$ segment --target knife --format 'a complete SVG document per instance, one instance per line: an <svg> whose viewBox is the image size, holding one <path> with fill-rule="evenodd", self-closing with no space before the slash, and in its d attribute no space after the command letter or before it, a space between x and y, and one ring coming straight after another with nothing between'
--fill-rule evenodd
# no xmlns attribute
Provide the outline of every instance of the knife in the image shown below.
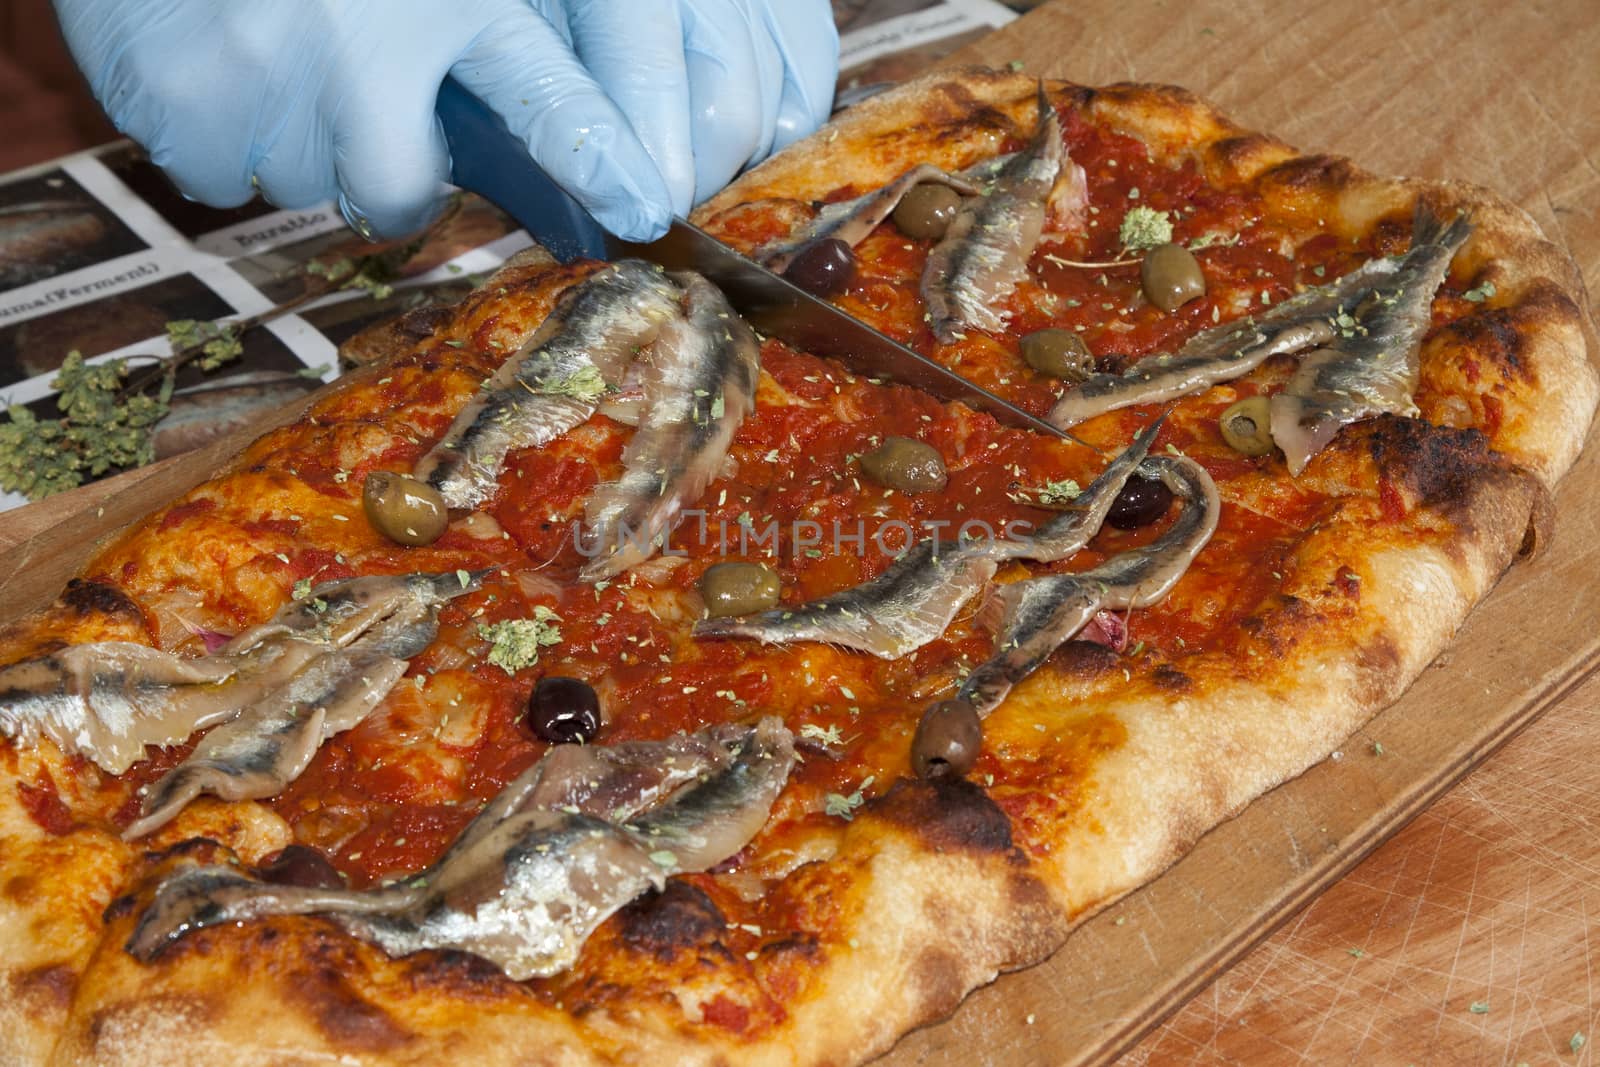
<svg viewBox="0 0 1600 1067"><path fill-rule="evenodd" d="M799 288L683 220L675 218L666 237L647 243L627 242L607 232L530 158L524 145L486 105L451 78L445 78L435 105L450 149L454 183L485 197L521 224L558 260L641 258L673 271L694 270L719 287L738 311L761 333L779 338L804 351L835 358L867 376L887 378L991 414L1003 424L1073 440L1077 438L1023 410Z"/></svg>

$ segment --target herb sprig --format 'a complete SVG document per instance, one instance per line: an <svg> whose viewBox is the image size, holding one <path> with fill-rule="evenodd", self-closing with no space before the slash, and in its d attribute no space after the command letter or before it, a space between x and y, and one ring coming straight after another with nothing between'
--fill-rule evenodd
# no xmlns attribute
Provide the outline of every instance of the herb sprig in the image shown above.
<svg viewBox="0 0 1600 1067"><path fill-rule="evenodd" d="M0 423L0 488L21 493L35 501L78 486L85 480L119 469L143 466L154 460L152 429L169 410L173 381L166 379L154 395L141 393L123 398L120 392L128 372L125 359L89 365L76 349L69 353L52 384L59 390L56 402L62 416L58 419L39 419L29 408L15 403L6 409L7 421Z"/></svg>
<svg viewBox="0 0 1600 1067"><path fill-rule="evenodd" d="M0 423L0 490L18 492L35 501L79 486L110 472L147 465L155 460L154 431L170 410L177 372L192 363L207 374L242 356L244 336L256 328L336 290L359 289L378 300L393 293L388 283L459 211L459 199L428 229L409 242L388 245L364 257L310 262L299 268L307 283L300 294L261 313L226 321L173 320L165 325L171 353L159 358L132 356L90 363L77 351L69 352L52 382L58 417L42 417L20 403L8 406Z"/></svg>
<svg viewBox="0 0 1600 1067"><path fill-rule="evenodd" d="M1025 486L1013 488L1007 495L1014 501L1026 505L1058 510L1070 510L1076 507L1073 502L1083 493L1077 481L1071 478L1052 481L1048 481L1038 487Z"/></svg>
<svg viewBox="0 0 1600 1067"><path fill-rule="evenodd" d="M1173 234L1172 220L1166 212L1141 204L1132 207L1126 212L1119 227L1118 237L1121 247L1117 257L1107 261L1075 261L1053 256L1045 257L1058 265L1089 269L1101 269L1134 265L1142 262L1142 253L1171 241Z"/></svg>

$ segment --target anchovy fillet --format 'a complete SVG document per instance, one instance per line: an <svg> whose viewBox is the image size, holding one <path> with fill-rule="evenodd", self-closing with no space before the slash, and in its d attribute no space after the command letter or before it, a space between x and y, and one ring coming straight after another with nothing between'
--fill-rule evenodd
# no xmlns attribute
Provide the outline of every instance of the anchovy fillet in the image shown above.
<svg viewBox="0 0 1600 1067"><path fill-rule="evenodd" d="M1284 390L1270 400L1270 433L1283 451L1291 474L1298 475L1310 460L1346 425L1382 413L1415 415L1414 394L1420 374L1420 344L1430 325L1432 298L1443 281L1453 257L1473 231L1467 215L1458 215L1446 226L1420 201L1414 216L1412 244L1392 278L1374 288L1335 337L1303 358Z"/></svg>
<svg viewBox="0 0 1600 1067"><path fill-rule="evenodd" d="M1128 480L1144 461L1166 418L1165 412L1139 431L1130 444L1072 502L1071 506L1049 521L1030 537L1013 541L992 542L993 548L1001 560L1026 560L1041 563L1051 563L1067 558L1085 546L1101 528L1113 504Z"/></svg>
<svg viewBox="0 0 1600 1067"><path fill-rule="evenodd" d="M458 573L419 573L363 576L323 583L312 588L305 597L289 602L266 622L246 629L218 649L218 656L245 654L275 638L289 637L342 647L408 604L439 604L466 591L476 590L490 570L469 571L464 582Z"/></svg>
<svg viewBox="0 0 1600 1067"><path fill-rule="evenodd" d="M698 498L717 475L735 432L754 406L760 366L760 348L755 333L714 286L696 274L678 276L685 292L686 314L665 326L650 349L640 355L645 414L623 454L624 471L619 480L595 488L585 506L590 548L600 554L585 565L579 577L590 581L608 578L651 557L657 540L669 532L685 501Z"/></svg>
<svg viewBox="0 0 1600 1067"><path fill-rule="evenodd" d="M324 739L359 723L377 705L408 668L405 660L341 650L320 655L284 686L207 733L192 754L151 788L141 808L145 813L123 832L128 841L147 835L174 819L185 806L203 793L234 801L276 795L308 766Z"/></svg>
<svg viewBox="0 0 1600 1067"><path fill-rule="evenodd" d="M409 603L434 603L477 586L478 576L449 575L372 576L316 586L305 599L288 605L270 621L238 635L214 655L193 659L128 642L101 642L75 646L0 669L0 733L28 744L46 736L65 752L81 754L109 773L120 774L145 755L146 745L168 746L240 715L242 710L271 702L319 657L346 645ZM392 657L402 645L386 644L371 650Z"/></svg>
<svg viewBox="0 0 1600 1067"><path fill-rule="evenodd" d="M993 596L1003 615L994 656L971 671L957 696L973 703L982 715L996 708L1014 686L1036 670L1054 650L1077 634L1100 611L1149 607L1168 595L1216 529L1221 504L1214 482L1200 465L1185 457L1159 456L1146 459L1143 468L1160 477L1186 505L1173 525L1149 545L1118 554L1098 566L1082 573L1039 577L1001 586Z"/></svg>
<svg viewBox="0 0 1600 1067"><path fill-rule="evenodd" d="M707 619L695 624L693 636L750 638L773 644L812 640L863 651L892 660L909 654L943 634L964 604L985 587L1002 560L1053 562L1074 554L1094 536L1123 486L1144 458L1160 426L1160 418L1140 432L1135 439L1075 500L1073 508L1051 519L1031 537L1014 540L974 540L941 546L937 540L919 541L874 580L822 599L787 609L777 609L750 616Z"/></svg>
<svg viewBox="0 0 1600 1067"><path fill-rule="evenodd" d="M1403 256L1371 260L1332 283L1308 290L1259 315L1195 334L1177 353L1147 356L1122 374L1095 374L1063 395L1047 417L1064 430L1109 411L1133 405L1173 400L1247 374L1273 355L1302 353L1300 365L1285 390L1271 401L1271 432L1295 475L1342 426L1381 412L1413 412L1412 397L1419 373L1418 352L1428 325L1430 304L1455 252L1472 232L1464 215L1446 227L1421 203L1414 222L1413 247Z"/></svg>
<svg viewBox="0 0 1600 1067"><path fill-rule="evenodd" d="M704 777L728 762L730 751L740 744L748 727L721 725L659 741L636 741L607 745L559 745L549 749L544 757L498 792L441 857L441 864L474 845L484 834L514 815L538 809L575 808L583 813L615 821L628 821L640 812L659 806L690 782Z"/></svg>
<svg viewBox="0 0 1600 1067"><path fill-rule="evenodd" d="M1369 261L1335 282L1306 291L1261 314L1201 331L1175 353L1147 356L1121 374L1096 373L1070 389L1057 402L1046 418L1059 428L1069 428L1106 412L1134 405L1170 401L1243 376L1273 356L1301 351L1332 340L1338 334L1332 320L1343 309L1352 307L1379 282L1395 274L1399 260L1387 258Z"/></svg>
<svg viewBox="0 0 1600 1067"><path fill-rule="evenodd" d="M965 196L979 195L980 187L969 179L969 172L953 175L931 164L918 164L876 191L851 200L824 206L810 223L793 235L768 244L755 252L755 258L774 272L782 273L804 249L819 241L837 239L854 248L893 212L908 192L917 185L927 183L943 184ZM985 170L992 170L990 166L980 165Z"/></svg>
<svg viewBox="0 0 1600 1067"><path fill-rule="evenodd" d="M507 455L514 450L542 446L592 417L605 386L616 387L637 350L652 341L664 325L679 314L680 289L659 268L636 259L612 264L569 289L534 336L491 377L483 390L460 411L445 435L414 467L413 476L437 488L451 508L474 508L490 498Z"/></svg>
<svg viewBox="0 0 1600 1067"><path fill-rule="evenodd" d="M102 642L75 646L0 669L0 733L29 745L47 736L65 752L86 755L107 772L119 775L144 755L145 744L173 744L230 713L230 696L242 687L235 677L243 666L238 659L220 657L186 660L147 646L126 642Z"/></svg>
<svg viewBox="0 0 1600 1067"><path fill-rule="evenodd" d="M117 642L80 645L0 670L0 732L27 743L46 735L65 752L84 755L110 774L121 774L145 755L146 745L166 746L179 743L196 732L224 721L287 682L325 648L307 641L284 641L271 643L247 656L213 656L188 661L159 650Z"/></svg>
<svg viewBox="0 0 1600 1067"><path fill-rule="evenodd" d="M986 585L998 565L984 542L964 541L942 546L932 539L915 543L875 579L856 587L792 609L776 609L745 617L714 618L697 621L692 632L696 638L750 638L771 644L814 641L860 650L885 659L895 659L915 651L944 632L966 602Z"/></svg>
<svg viewBox="0 0 1600 1067"><path fill-rule="evenodd" d="M570 775L547 789L549 763L568 746L559 747L509 787L514 803L491 802L438 863L421 873L388 887L364 891L305 888L264 883L225 866L188 867L163 881L126 944L127 952L146 962L192 930L272 915L323 914L397 957L428 949L456 949L482 956L518 980L555 974L571 965L591 931L620 907L674 873L703 870L736 853L760 830L795 761L790 733L771 717L752 727L712 727L688 739L635 746L611 765L591 765L591 789L575 789ZM648 788L630 791L627 781L642 777ZM675 779L676 791L663 798L662 782ZM601 797L616 808L602 811L594 802Z"/></svg>
<svg viewBox="0 0 1600 1067"><path fill-rule="evenodd" d="M300 607L321 603L331 615L335 604L381 605L385 614L369 620L368 629L344 649L336 638L310 627L297 632L329 637L334 648L315 657L285 684L244 707L238 715L208 732L188 757L150 787L141 806L141 816L123 832L127 841L145 836L169 822L191 801L203 793L234 801L277 795L303 772L325 740L357 725L367 717L406 672L409 659L423 651L437 635L437 611L445 601L480 587L475 576L417 574L360 578L314 587L304 601L289 605L273 620L284 625L301 624ZM278 636L273 640L301 644L303 639ZM355 607L344 621L368 613ZM257 630L270 630L270 622Z"/></svg>
<svg viewBox="0 0 1600 1067"><path fill-rule="evenodd" d="M930 252L920 283L928 322L938 340L947 343L959 338L965 326L991 330L1003 328L1003 317L994 305L1011 292L1026 275L1028 261L1042 234L1048 200L1065 156L1060 120L1040 85L1038 122L1032 144L1009 161L983 196L965 199L943 238Z"/></svg>

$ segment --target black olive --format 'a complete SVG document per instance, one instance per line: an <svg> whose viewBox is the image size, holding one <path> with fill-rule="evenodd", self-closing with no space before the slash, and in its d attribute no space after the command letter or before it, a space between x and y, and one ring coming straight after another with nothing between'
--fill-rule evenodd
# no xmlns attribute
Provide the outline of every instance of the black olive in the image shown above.
<svg viewBox="0 0 1600 1067"><path fill-rule="evenodd" d="M717 563L708 569L700 579L699 588L710 617L741 616L771 609L777 606L780 600L781 587L779 575L766 565L739 561Z"/></svg>
<svg viewBox="0 0 1600 1067"><path fill-rule="evenodd" d="M449 522L448 511L441 493L431 485L405 475L386 471L376 471L368 475L363 486L363 507L370 522L377 531L398 544L415 547L430 544L443 534Z"/></svg>
<svg viewBox="0 0 1600 1067"><path fill-rule="evenodd" d="M588 743L598 735L601 724L599 698L592 686L580 679L560 676L547 676L539 680L529 701L527 723L537 737L549 743Z"/></svg>
<svg viewBox="0 0 1600 1067"><path fill-rule="evenodd" d="M842 292L854 277L857 267L856 255L847 243L835 238L828 238L814 243L801 251L792 261L784 272L784 276L796 286L818 297L830 297Z"/></svg>
<svg viewBox="0 0 1600 1067"><path fill-rule="evenodd" d="M961 198L952 188L936 183L920 183L907 192L893 212L893 219L897 227L908 236L917 239L941 239L960 208Z"/></svg>
<svg viewBox="0 0 1600 1067"><path fill-rule="evenodd" d="M1136 529L1156 521L1166 514L1174 498L1172 490L1161 479L1147 479L1134 474L1125 484L1108 511L1106 523L1116 528L1126 530Z"/></svg>
<svg viewBox="0 0 1600 1067"><path fill-rule="evenodd" d="M912 743L911 756L913 768L918 776L925 779L948 775L961 776L972 768L981 750L982 742L981 721L973 704L965 700L954 699L937 702L925 711L917 727Z"/></svg>
<svg viewBox="0 0 1600 1067"><path fill-rule="evenodd" d="M947 482L947 472L941 455L936 449L924 442L904 437L890 436L877 448L861 456L860 461L864 472L874 481L889 488L912 494L942 490Z"/></svg>
<svg viewBox="0 0 1600 1067"><path fill-rule="evenodd" d="M257 868L258 875L269 883L310 888L343 888L345 883L341 874L323 854L314 848L299 844L290 844L269 858Z"/></svg>

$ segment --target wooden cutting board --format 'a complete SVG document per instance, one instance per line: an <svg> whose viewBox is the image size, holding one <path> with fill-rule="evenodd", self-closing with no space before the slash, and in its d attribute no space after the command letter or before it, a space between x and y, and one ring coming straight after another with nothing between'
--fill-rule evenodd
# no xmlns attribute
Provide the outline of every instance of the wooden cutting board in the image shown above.
<svg viewBox="0 0 1600 1067"><path fill-rule="evenodd" d="M1594 664L1600 639L1600 547L1594 543L1600 463L1589 453L1561 487L1558 537L1543 561L1512 571L1464 628L1448 659L1327 762L1265 797L1213 833L1162 878L1084 925L1052 960L976 993L951 1020L908 1036L883 1064L1082 1064L1113 1059L1574 685ZM1278 1062L1589 1062L1566 1048L1570 1031L1594 1032L1587 903L1600 876L1600 855L1592 843L1597 773L1565 773L1576 752L1600 755L1600 732L1592 724L1600 687L1555 713L1566 729L1532 752L1521 739L1499 758L1501 789L1514 789L1532 773L1553 779L1526 808L1498 809L1458 790L1333 891L1133 1052L1130 1061L1206 1063L1265 1058ZM1019 59L1030 70L1092 84L1128 79L1182 83L1208 97L1238 121L1309 149L1339 150L1376 171L1479 180L1521 204L1578 259L1592 288L1600 275L1600 21L1585 0L1509 12L1488 2L1367 5L1200 1L1056 0L956 58L1000 64ZM100 486L50 507L70 523L40 531L37 517L13 529L26 540L0 560L0 612L9 615L50 597L96 537L202 478L231 443L136 475L108 496ZM1496 948L1490 928L1451 918L1518 906L1507 894L1522 893L1521 942L1498 952L1518 965L1506 999L1491 993ZM1440 1005L1426 1016L1351 1014L1349 993L1393 1001L1414 984ZM1398 958L1458 931L1455 956L1407 971ZM1482 834L1506 838L1501 867L1482 872ZM1488 1040L1522 1004L1522 1042ZM1546 876L1515 877L1530 862Z"/></svg>
<svg viewBox="0 0 1600 1067"><path fill-rule="evenodd" d="M1488 780L1489 796L1514 799L1497 811L1479 790L1455 795L1129 1055L1129 1063L1590 1063L1598 1046L1594 973L1600 971L1600 936L1589 939L1589 902L1600 903L1600 853L1592 843L1599 807L1591 765L1580 754L1600 755L1599 685L1564 704L1539 745L1517 745ZM1328 760L1209 834L1189 856L1147 887L1079 928L1063 950L1037 969L1004 978L971 998L950 1021L912 1034L881 1062L898 1067L912 1064L1077 1064L1111 1061L1439 795L1481 758L1554 703L1594 666L1600 641L1600 463L1592 446L1558 492L1560 521L1552 553L1509 574L1475 613L1439 665ZM1374 4L1056 0L951 59L997 65L1020 59L1028 70L1087 83L1162 81L1186 85L1248 128L1265 130L1308 150L1339 151L1372 170L1487 184L1529 211L1582 268L1588 287L1600 285L1600 9L1585 1L1520 6L1467 1ZM1597 1041L1575 1053L1570 1035L1580 1032Z"/></svg>

